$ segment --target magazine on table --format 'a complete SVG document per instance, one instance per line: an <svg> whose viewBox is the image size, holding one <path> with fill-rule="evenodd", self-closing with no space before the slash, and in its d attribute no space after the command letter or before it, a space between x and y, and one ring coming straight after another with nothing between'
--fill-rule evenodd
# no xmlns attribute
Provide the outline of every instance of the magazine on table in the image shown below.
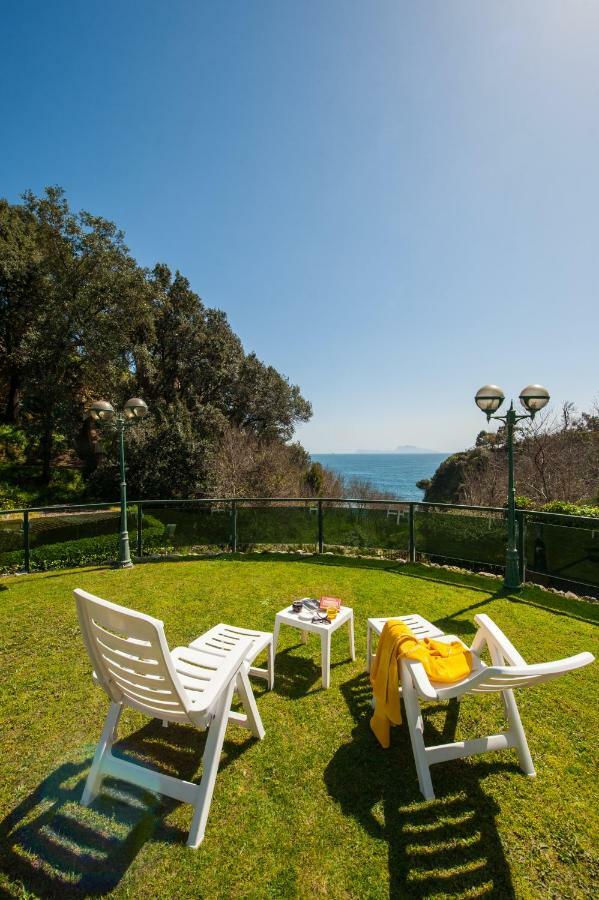
<svg viewBox="0 0 599 900"><path fill-rule="evenodd" d="M320 599L320 610L326 610L331 608L339 610L341 606L341 601L339 598L328 596L322 596Z"/></svg>

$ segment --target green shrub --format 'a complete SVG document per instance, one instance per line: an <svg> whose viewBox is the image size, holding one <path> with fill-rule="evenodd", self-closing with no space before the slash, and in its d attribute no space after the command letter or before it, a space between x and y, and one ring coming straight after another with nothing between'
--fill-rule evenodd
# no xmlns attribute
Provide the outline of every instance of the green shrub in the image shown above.
<svg viewBox="0 0 599 900"><path fill-rule="evenodd" d="M7 424L0 424L0 462L21 463L24 461L27 444L27 439L24 431L16 426Z"/></svg>
<svg viewBox="0 0 599 900"><path fill-rule="evenodd" d="M529 498L521 496L516 496L516 508L527 510L559 514L573 516L581 516L595 518L599 518L599 505L590 504L576 504L564 501L556 500L541 505Z"/></svg>
<svg viewBox="0 0 599 900"><path fill-rule="evenodd" d="M30 553L30 569L37 570L60 569L92 564L105 563L118 557L118 533L114 533L32 547ZM17 533L20 548L0 553L0 574L9 574L23 567L24 560L22 545L22 535ZM144 528L144 537L151 544L155 539L163 534L163 528L160 524ZM135 539L133 534L132 547Z"/></svg>
<svg viewBox="0 0 599 900"><path fill-rule="evenodd" d="M0 555L4 552L21 549L23 546L23 530L19 522L17 527L8 527L8 523L3 523L0 518Z"/></svg>
<svg viewBox="0 0 599 900"><path fill-rule="evenodd" d="M570 503L563 501L553 501L540 507L542 511L575 516L583 516L595 518L599 518L599 506L591 505L583 505Z"/></svg>

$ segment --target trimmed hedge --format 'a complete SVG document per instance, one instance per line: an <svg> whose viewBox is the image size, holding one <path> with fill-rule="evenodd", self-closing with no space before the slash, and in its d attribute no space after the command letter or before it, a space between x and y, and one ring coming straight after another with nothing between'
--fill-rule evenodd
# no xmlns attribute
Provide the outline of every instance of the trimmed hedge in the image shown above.
<svg viewBox="0 0 599 900"><path fill-rule="evenodd" d="M32 547L30 551L30 570L44 571L51 569L71 568L76 566L103 563L118 558L119 542L118 534L115 533ZM10 574L22 568L24 561L21 536L19 549L11 550L0 554L0 574ZM144 523L144 546L152 547L163 537L164 527L159 521L147 516Z"/></svg>

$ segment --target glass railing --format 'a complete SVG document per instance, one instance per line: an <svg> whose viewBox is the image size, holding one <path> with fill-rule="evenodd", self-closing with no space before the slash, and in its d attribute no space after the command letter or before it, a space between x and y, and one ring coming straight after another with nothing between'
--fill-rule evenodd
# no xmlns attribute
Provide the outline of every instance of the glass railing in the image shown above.
<svg viewBox="0 0 599 900"><path fill-rule="evenodd" d="M128 524L132 557L273 549L425 560L501 572L505 561L506 526L505 509L405 501L363 501L358 499L292 498L227 498L171 501L146 500L129 503ZM114 560L118 554L119 509L117 504L84 505L0 511L0 573L40 570ZM518 510L517 517L521 576L532 580L583 593L599 593L599 519Z"/></svg>
<svg viewBox="0 0 599 900"><path fill-rule="evenodd" d="M526 535L524 543L526 574L534 580L548 583L567 582L596 585L599 583L599 520L571 518L531 513L526 518Z"/></svg>

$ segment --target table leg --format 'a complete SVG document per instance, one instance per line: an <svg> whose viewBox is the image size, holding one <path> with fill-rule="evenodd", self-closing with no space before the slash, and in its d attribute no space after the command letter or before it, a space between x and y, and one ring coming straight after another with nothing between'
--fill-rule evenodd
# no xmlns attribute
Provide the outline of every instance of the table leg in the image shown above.
<svg viewBox="0 0 599 900"><path fill-rule="evenodd" d="M330 685L330 659L331 637L330 631L321 635L321 653L322 675L322 680L323 688L328 689Z"/></svg>
<svg viewBox="0 0 599 900"><path fill-rule="evenodd" d="M276 654L279 635L280 627L280 620L275 616L275 623L273 635L273 646L272 650L273 656Z"/></svg>
<svg viewBox="0 0 599 900"><path fill-rule="evenodd" d="M301 632L301 640L303 644L307 644L308 642L308 632L304 630L302 631Z"/></svg>
<svg viewBox="0 0 599 900"><path fill-rule="evenodd" d="M369 623L367 626L367 634L366 671L368 674L371 670L371 662L372 640L372 633L371 628Z"/></svg>
<svg viewBox="0 0 599 900"><path fill-rule="evenodd" d="M355 661L355 652L354 633L354 629L353 610L348 622L349 628L349 644L350 654L352 661Z"/></svg>

